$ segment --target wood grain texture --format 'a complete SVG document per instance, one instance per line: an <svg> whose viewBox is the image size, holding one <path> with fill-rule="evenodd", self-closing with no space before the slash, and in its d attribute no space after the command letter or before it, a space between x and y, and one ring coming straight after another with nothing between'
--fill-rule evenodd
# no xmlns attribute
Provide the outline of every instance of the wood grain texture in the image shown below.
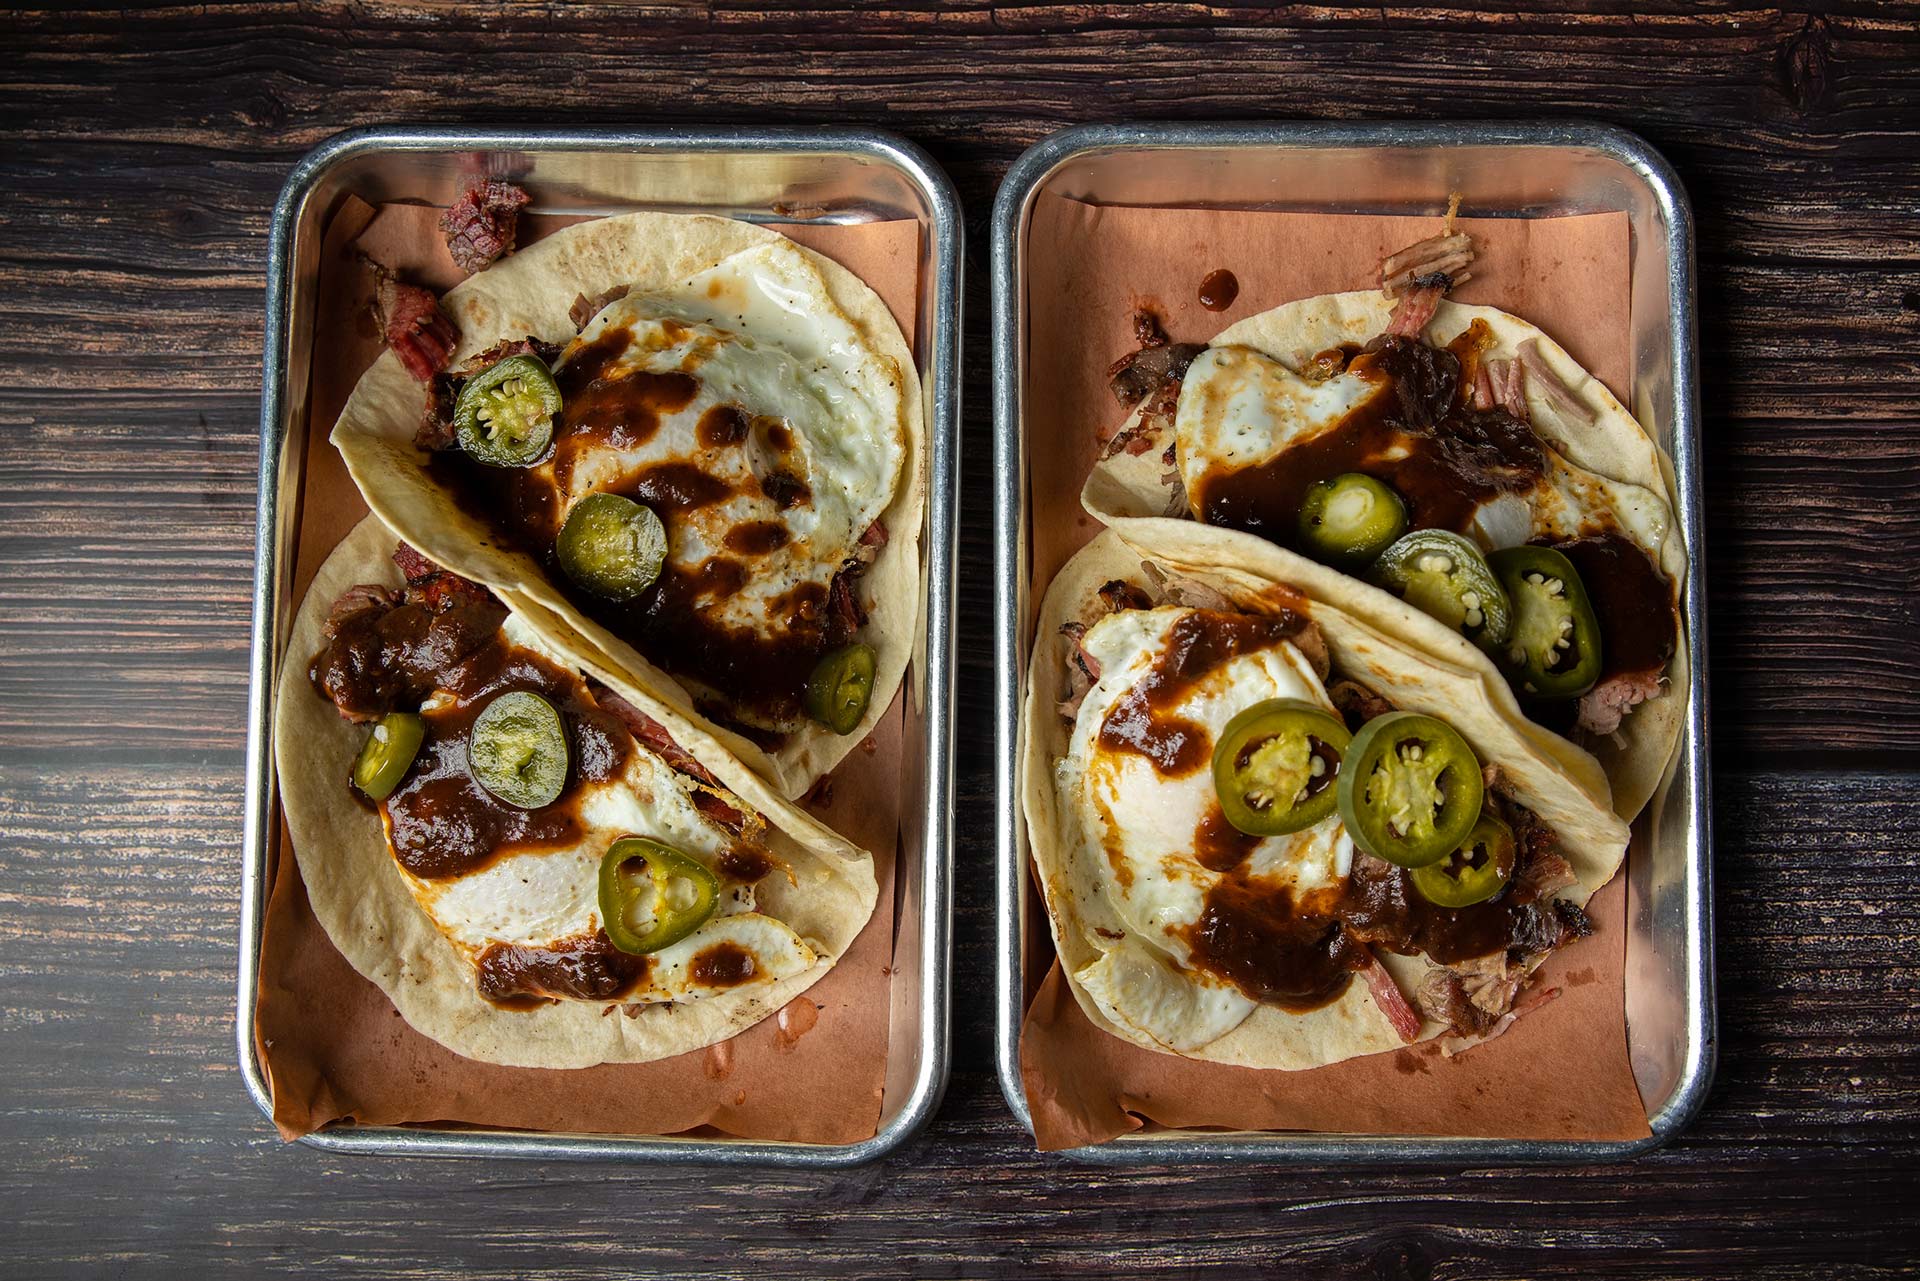
<svg viewBox="0 0 1920 1281"><path fill-rule="evenodd" d="M1379 1277L1899 1275L1920 1266L1919 806L1920 587L1920 7L1853 3L1808 13L1733 3L1243 7L1184 4L459 5L325 0L301 5L11 8L0 94L0 898L0 1196L0 1275L313 1272L372 1277L670 1274L697 1276L1243 1275L1287 1263L1309 1275ZM1558 1171L1182 1170L1104 1174L1036 1157L1001 1105L990 1069L989 691L987 215L996 181L1025 145L1080 120L1392 116L1435 118L1591 117L1641 131L1680 169L1698 216L1718 825L1723 1035L1719 1081L1700 1123L1672 1147L1630 1166ZM380 1162L281 1148L243 1095L230 1041L264 241L273 197L295 158L339 128L391 121L566 124L641 121L868 123L924 143L957 179L968 220L959 834L954 1087L929 1134L881 1166L828 1177Z"/></svg>

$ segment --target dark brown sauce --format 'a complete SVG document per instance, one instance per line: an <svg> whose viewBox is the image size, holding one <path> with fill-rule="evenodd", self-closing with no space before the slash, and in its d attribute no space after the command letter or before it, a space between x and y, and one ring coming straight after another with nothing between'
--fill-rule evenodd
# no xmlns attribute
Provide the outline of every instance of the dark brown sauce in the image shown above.
<svg viewBox="0 0 1920 1281"><path fill-rule="evenodd" d="M635 370L613 379L595 382L569 394L563 389L564 404L556 438L575 449L585 442L603 443L616 448L632 448L643 444L657 433L663 416L685 408L699 392L699 380L687 373Z"/></svg>
<svg viewBox="0 0 1920 1281"><path fill-rule="evenodd" d="M1198 300L1205 309L1212 312L1222 311L1231 306L1238 297L1240 283L1231 271L1221 268L1210 272L1201 282L1198 293Z"/></svg>
<svg viewBox="0 0 1920 1281"><path fill-rule="evenodd" d="M1246 860L1260 843L1261 838L1242 832L1227 819L1218 803L1211 804L1195 831L1195 857L1202 866L1215 873L1225 873L1233 870Z"/></svg>
<svg viewBox="0 0 1920 1281"><path fill-rule="evenodd" d="M1552 545L1571 560L1588 594L1602 633L1602 675L1662 671L1673 654L1677 631L1677 616L1673 585L1644 549L1620 532L1608 531Z"/></svg>
<svg viewBox="0 0 1920 1281"><path fill-rule="evenodd" d="M505 616L506 610L490 598L480 603L459 603L438 613L419 603L402 603L390 609L372 605L339 621L329 644L309 663L309 680L318 694L346 712L365 717L379 716L397 707L414 707L436 687L440 674L491 642Z"/></svg>
<svg viewBox="0 0 1920 1281"><path fill-rule="evenodd" d="M1237 876L1227 876L1209 888L1200 918L1186 930L1195 966L1232 982L1250 998L1298 1014L1325 1006L1344 992L1355 970L1366 967L1370 958L1364 947L1350 938L1337 920L1322 912L1297 907L1286 889L1262 886Z"/></svg>
<svg viewBox="0 0 1920 1281"><path fill-rule="evenodd" d="M786 545L790 538L790 532L784 524L776 521L755 521L737 525L729 529L724 539L724 544L728 550L745 555L766 555Z"/></svg>
<svg viewBox="0 0 1920 1281"><path fill-rule="evenodd" d="M395 857L407 871L426 880L465 875L510 852L563 847L579 840L584 830L576 813L579 783L604 781L617 775L633 750L632 739L617 719L593 704L581 680L526 650L512 649L498 639L440 674L436 685L456 696L449 706L422 712L426 733L410 774L383 803ZM543 695L560 713L568 735L571 767L565 789L553 804L531 811L505 804L475 782L468 771L467 744L472 724L496 696L516 689Z"/></svg>
<svg viewBox="0 0 1920 1281"><path fill-rule="evenodd" d="M770 856L760 848L745 844L734 844L727 847L717 858L717 868L724 876L748 884L756 883L774 871L775 864Z"/></svg>
<svg viewBox="0 0 1920 1281"><path fill-rule="evenodd" d="M612 1000L631 992L650 972L652 958L627 954L616 949L602 930L576 937L543 948L499 943L488 946L478 958L477 986L482 996L494 1004L513 1009L533 1008L555 999Z"/></svg>
<svg viewBox="0 0 1920 1281"><path fill-rule="evenodd" d="M811 502L811 488L802 480L785 471L773 471L761 480L762 493L781 510L788 510Z"/></svg>
<svg viewBox="0 0 1920 1281"><path fill-rule="evenodd" d="M574 587L556 563L552 549L561 523L562 501L554 483L532 468L492 468L477 463L457 449L433 454L428 471L470 515L488 525L502 544L524 550L544 566L550 579L579 609L667 670L725 692L724 722L787 726L801 722L806 681L828 645L827 588L807 583L786 594L771 618L788 622L787 631L773 635L730 627L714 617L713 605L744 590L752 571L734 555L770 552L776 537L758 522L735 531L734 547L690 570L669 565L652 588L631 602L611 602ZM613 329L574 352L558 375L564 394L587 396L596 416L641 418L689 400L698 383L675 384L664 376L648 381L613 374L607 366L624 352L631 338L625 329ZM689 461L647 465L607 488L650 506L666 523L671 544L679 516L734 498L736 487ZM778 470L760 481L764 494L783 510L811 502L805 481ZM566 411L556 446L556 476L586 433L575 432ZM717 438L740 430L728 416L707 411L702 427ZM771 747L782 741L779 731L759 731Z"/></svg>
<svg viewBox="0 0 1920 1281"><path fill-rule="evenodd" d="M770 616L791 628L803 628L818 625L823 617L823 610L829 596L829 588L817 582L809 581L797 584L794 588L773 598L769 608Z"/></svg>
<svg viewBox="0 0 1920 1281"><path fill-rule="evenodd" d="M741 409L732 405L715 405L702 415L697 425L696 434L701 444L709 448L722 448L739 444L748 438L749 421Z"/></svg>
<svg viewBox="0 0 1920 1281"><path fill-rule="evenodd" d="M1337 909L1348 928L1390 950L1407 956L1422 951L1441 964L1472 959L1507 949L1518 935L1518 914L1532 910L1506 895L1467 908L1451 909L1435 906L1413 887L1407 871L1380 863L1378 876L1350 875Z"/></svg>
<svg viewBox="0 0 1920 1281"><path fill-rule="evenodd" d="M696 984L711 987L731 987L750 981L758 973L757 964L752 954L733 942L719 942L703 950L694 957L689 968L689 975Z"/></svg>
<svg viewBox="0 0 1920 1281"><path fill-rule="evenodd" d="M1296 634L1306 622L1294 614L1252 615L1197 610L1182 615L1169 629L1165 648L1146 675L1113 703L1099 730L1098 743L1109 750L1130 752L1146 757L1163 776L1180 776L1203 766L1211 759L1212 743L1209 730L1168 711L1200 680L1235 657L1277 644Z"/></svg>
<svg viewBox="0 0 1920 1281"><path fill-rule="evenodd" d="M664 520L671 516L724 502L736 492L731 484L702 470L694 464L682 462L664 462L651 465L632 473L610 488L652 508Z"/></svg>
<svg viewBox="0 0 1920 1281"><path fill-rule="evenodd" d="M1349 362L1346 372L1374 383L1376 388L1331 429L1293 445L1268 461L1240 468L1213 467L1198 483L1199 508L1206 523L1255 533L1281 544L1292 543L1301 501L1311 484L1346 472L1362 472L1389 483L1407 503L1411 527L1465 531L1477 507L1504 492L1529 489L1541 476L1545 458L1532 428L1500 410L1478 411L1456 401L1461 361L1451 352L1399 338L1380 338Z"/></svg>
<svg viewBox="0 0 1920 1281"><path fill-rule="evenodd" d="M755 420L769 446L776 452L785 453L791 451L793 447L792 433L786 424L777 419L769 417L762 417Z"/></svg>

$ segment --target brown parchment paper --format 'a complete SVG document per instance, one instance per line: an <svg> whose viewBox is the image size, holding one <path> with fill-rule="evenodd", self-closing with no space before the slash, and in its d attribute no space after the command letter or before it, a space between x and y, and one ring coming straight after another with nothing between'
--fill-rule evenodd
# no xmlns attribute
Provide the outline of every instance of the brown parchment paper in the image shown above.
<svg viewBox="0 0 1920 1281"><path fill-rule="evenodd" d="M873 1137L878 1128L888 1052L894 932L893 875L899 828L903 715L899 698L874 732L804 804L812 813L875 855L879 894L874 916L835 967L780 1012L723 1043L658 1062L565 1070L507 1068L462 1058L409 1028L386 997L343 959L311 912L284 824L264 929L257 1003L258 1048L271 1084L276 1127L290 1140L343 1117L367 1124L435 1122L545 1131L643 1134L716 1133L752 1139L842 1144ZM437 210L400 204L374 209L352 200L333 217L323 242L314 338L309 429L294 572L296 603L328 553L368 511L326 437L356 380L382 348L369 311L372 290L355 254L362 250L413 279L443 290L461 279L439 240ZM856 272L883 298L912 345L918 288L919 226L904 222L784 227L780 230ZM523 245L578 219L527 217L520 224Z"/></svg>
<svg viewBox="0 0 1920 1281"><path fill-rule="evenodd" d="M1094 1028L1072 997L1047 937L1044 911L1034 904L1020 1065L1040 1149L1054 1150L1101 1142L1145 1126L1554 1139L1634 1139L1650 1133L1627 1052L1624 992L1625 876L1618 876L1588 903L1597 932L1549 958L1534 987L1560 995L1519 1018L1501 1038L1449 1060L1435 1041L1303 1072L1264 1071L1190 1061L1137 1047ZM1104 440L1127 416L1106 387L1108 364L1133 348L1132 315L1143 306L1155 312L1174 341L1206 341L1232 322L1297 298L1375 286L1379 258L1437 230L1438 218L1098 206L1044 194L1034 205L1028 240L1026 411L1034 600L1065 561L1101 528L1079 505L1079 492ZM1624 400L1629 392L1629 220L1614 213L1545 219L1461 219L1481 253L1456 300L1498 306L1537 324ZM1201 281L1218 268L1233 272L1240 289L1231 307L1211 313L1198 300Z"/></svg>

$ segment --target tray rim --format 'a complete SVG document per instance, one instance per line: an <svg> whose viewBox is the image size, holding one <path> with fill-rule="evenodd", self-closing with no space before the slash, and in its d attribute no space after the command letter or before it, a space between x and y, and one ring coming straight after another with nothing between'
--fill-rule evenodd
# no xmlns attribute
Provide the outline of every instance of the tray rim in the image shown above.
<svg viewBox="0 0 1920 1281"><path fill-rule="evenodd" d="M845 155L891 166L915 186L927 206L934 322L927 337L928 478L923 629L928 802L921 833L924 855L917 884L897 890L920 898L920 1057L904 1105L873 1137L845 1145L680 1136L589 1135L443 1126L329 1126L299 1139L302 1144L330 1151L393 1155L830 1169L864 1165L894 1152L924 1129L944 1097L950 1070L950 1010L952 796L952 606L955 587L964 225L957 193L943 169L920 146L885 130L833 127L644 127L499 129L490 127L387 124L348 129L323 141L296 162L275 200L269 241L248 674L246 776L235 1036L242 1081L256 1108L271 1122L271 1092L254 1048L261 937L268 891L267 859L276 811L272 738L278 565L278 522L288 397L285 385L297 224L307 201L336 166L373 153L477 150Z"/></svg>
<svg viewBox="0 0 1920 1281"><path fill-rule="evenodd" d="M1624 165L1639 177L1665 219L1674 408L1673 459L1677 507L1691 562L1681 604L1687 619L1691 698L1683 735L1687 776L1687 857L1680 891L1688 919L1683 1063L1673 1091L1649 1118L1650 1136L1635 1141L1531 1140L1452 1136L1366 1135L1299 1132L1168 1130L1131 1134L1054 1155L1068 1161L1113 1166L1226 1162L1482 1164L1581 1164L1624 1160L1660 1147L1691 1125L1709 1094L1718 1055L1713 933L1711 791L1704 521L1701 482L1695 236L1690 202L1674 168L1643 137L1617 126L1576 119L1535 123L1351 121L1092 124L1063 129L1038 141L1015 162L998 190L991 218L991 320L994 384L996 951L995 1065L1003 1100L1031 1134L1034 1125L1019 1072L1018 1046L1024 1007L1022 904L1027 884L1023 810L1018 793L1019 710L1024 678L1021 638L1029 588L1026 578L1026 468L1021 412L1019 245L1031 199L1048 176L1071 159L1093 152L1194 148L1559 147L1592 151Z"/></svg>

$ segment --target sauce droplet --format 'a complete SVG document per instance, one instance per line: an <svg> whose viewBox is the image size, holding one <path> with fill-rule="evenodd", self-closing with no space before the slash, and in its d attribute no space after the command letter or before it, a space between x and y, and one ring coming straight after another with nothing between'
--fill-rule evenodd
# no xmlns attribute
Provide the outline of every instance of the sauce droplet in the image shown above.
<svg viewBox="0 0 1920 1281"><path fill-rule="evenodd" d="M1199 288L1198 298L1202 306L1209 311L1217 312L1225 310L1233 304L1239 294L1239 283L1233 273L1223 268L1210 272L1203 280Z"/></svg>
<svg viewBox="0 0 1920 1281"><path fill-rule="evenodd" d="M818 1020L818 1007L810 1000L803 996L785 1006L777 1017L775 1044L779 1050L791 1051L798 1040L814 1027Z"/></svg>

